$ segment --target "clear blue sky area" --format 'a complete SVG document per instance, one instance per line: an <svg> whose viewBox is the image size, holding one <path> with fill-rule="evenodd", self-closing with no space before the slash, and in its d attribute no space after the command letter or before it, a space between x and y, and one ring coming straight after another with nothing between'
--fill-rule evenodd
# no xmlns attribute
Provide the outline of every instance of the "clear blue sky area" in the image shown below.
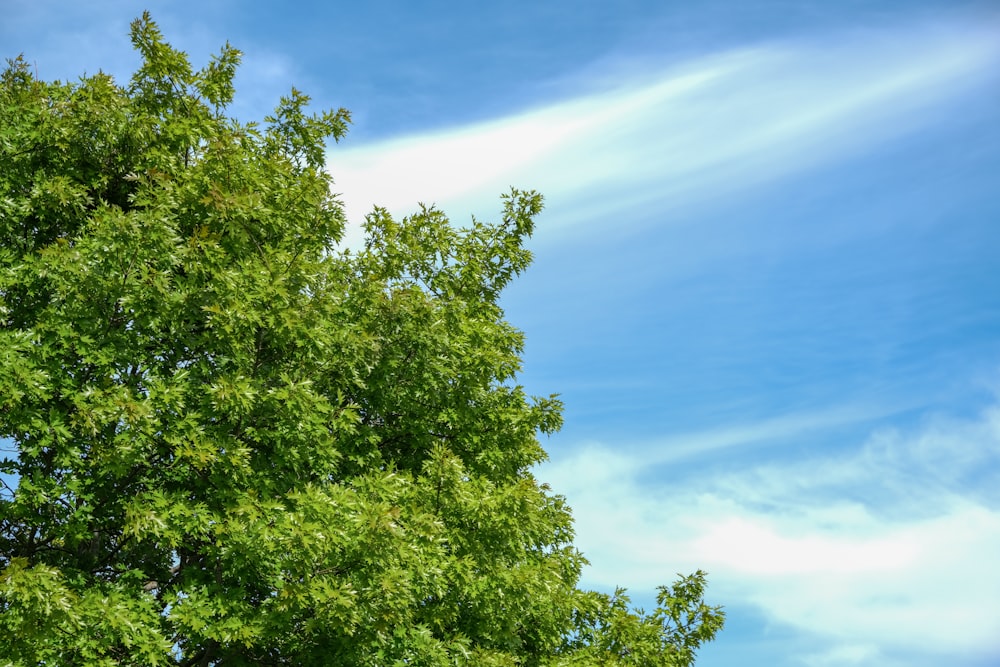
<svg viewBox="0 0 1000 667"><path fill-rule="evenodd" d="M536 471L574 506L579 544L591 561L583 584L605 590L627 585L636 601L651 608L656 585L700 567L710 572L710 599L729 609L727 630L699 655L701 667L828 666L983 667L1000 664L1000 309L1000 6L994 1L765 0L456 3L386 0L363 3L184 2L146 2L168 39L201 64L227 40L245 53L233 112L243 120L260 119L292 85L312 95L318 107L347 106L356 118L351 134L329 152L329 167L353 225L346 242L357 242L357 224L374 203L401 215L433 201L460 223L499 212L498 195L512 185L542 190L548 204L533 242L536 263L504 297L508 318L528 334L522 382L535 394L560 393L566 404L566 428L545 442L552 459ZM0 53L25 55L43 78L69 78L102 68L124 80L138 62L127 41L128 24L143 8L133 3L5 0L0 21Z"/></svg>

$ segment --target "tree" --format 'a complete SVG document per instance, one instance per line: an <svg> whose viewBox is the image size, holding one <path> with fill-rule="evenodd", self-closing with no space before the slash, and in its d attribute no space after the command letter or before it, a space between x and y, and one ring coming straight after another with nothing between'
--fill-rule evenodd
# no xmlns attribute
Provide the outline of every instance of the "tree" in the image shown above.
<svg viewBox="0 0 1000 667"><path fill-rule="evenodd" d="M240 53L227 45L204 69L196 72L146 15L133 23L131 37L144 62L126 87L99 73L74 83L39 82L21 57L7 63L0 86L0 432L6 452L0 471L0 665L690 665L698 644L713 638L723 621L722 610L704 604L701 571L661 590L656 613L629 611L627 599L577 589L583 558L574 548L569 507L529 471L546 456L537 439L561 425L558 399L528 397L516 382L524 336L504 320L498 295L531 261L524 243L542 206L539 194L514 190L504 196L501 222L456 229L433 207L398 221L379 208L367 217L365 248L353 251L338 246L346 221L324 169L325 139L342 137L350 120L347 111L307 114L307 97L294 89L262 124L241 124L226 115Z"/></svg>

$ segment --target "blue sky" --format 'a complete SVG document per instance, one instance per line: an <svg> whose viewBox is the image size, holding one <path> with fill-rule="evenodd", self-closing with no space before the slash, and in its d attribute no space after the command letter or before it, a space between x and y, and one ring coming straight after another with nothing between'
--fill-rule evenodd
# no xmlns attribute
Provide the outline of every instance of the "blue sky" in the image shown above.
<svg viewBox="0 0 1000 667"><path fill-rule="evenodd" d="M353 132L329 153L330 169L354 224L376 203L402 215L434 201L459 223L498 212L498 194L512 185L541 190L548 204L533 243L536 263L505 297L508 318L528 333L523 382L535 394L561 393L566 405L566 428L546 442L552 460L537 471L575 507L579 545L591 561L584 584L604 589L625 584L648 607L655 586L699 567L710 571L710 599L728 607L728 629L700 655L700 666L984 666L1000 663L1000 170L1000 9L995 2L759 0L457 3L387 0L364 3L96 2L5 0L0 40L3 56L24 52L43 78L69 78L101 68L124 78L137 63L127 41L128 22L148 6L170 40L202 64L226 39L246 53L233 112L245 120L262 117L292 84L311 94L319 107L346 106L355 114Z"/></svg>

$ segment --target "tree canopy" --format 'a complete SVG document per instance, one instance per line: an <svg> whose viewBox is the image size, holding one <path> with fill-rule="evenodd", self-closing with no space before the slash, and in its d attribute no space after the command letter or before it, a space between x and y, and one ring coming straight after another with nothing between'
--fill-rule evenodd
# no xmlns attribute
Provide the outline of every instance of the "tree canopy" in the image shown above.
<svg viewBox="0 0 1000 667"><path fill-rule="evenodd" d="M242 123L226 114L241 53L227 45L200 71L166 42L147 14L132 24L131 39L143 62L126 86L101 73L71 83L39 81L22 57L7 62L0 90L0 448L0 665L691 665L696 648L719 631L724 613L704 602L705 574L698 572L661 589L655 612L635 611L623 591L608 595L577 588L584 557L574 548L570 508L530 471L546 456L537 438L561 426L560 400L527 396L517 382L524 335L503 319L500 291L531 262L525 245L543 203L538 193L514 190L503 196L500 222L456 228L437 209L426 207L400 221L377 208L366 218L364 248L341 247L346 221L325 169L326 139L341 139L351 119L345 110L309 114L306 95L293 89L261 123Z"/></svg>

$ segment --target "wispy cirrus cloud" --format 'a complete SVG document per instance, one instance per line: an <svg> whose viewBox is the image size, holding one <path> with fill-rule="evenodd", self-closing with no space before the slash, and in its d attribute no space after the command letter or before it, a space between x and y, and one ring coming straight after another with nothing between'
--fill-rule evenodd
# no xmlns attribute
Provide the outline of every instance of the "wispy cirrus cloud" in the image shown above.
<svg viewBox="0 0 1000 667"><path fill-rule="evenodd" d="M843 33L731 51L625 75L620 85L551 106L483 124L354 147L348 143L330 152L330 167L351 219L356 222L375 204L400 214L412 211L417 201L435 202L456 215L493 213L497 194L513 184L543 190L554 210L555 225L576 223L653 204L678 207L765 182L877 146L935 121L940 111L934 105L951 100L995 69L1000 59L1000 30L995 25L919 24L890 31Z"/></svg>

